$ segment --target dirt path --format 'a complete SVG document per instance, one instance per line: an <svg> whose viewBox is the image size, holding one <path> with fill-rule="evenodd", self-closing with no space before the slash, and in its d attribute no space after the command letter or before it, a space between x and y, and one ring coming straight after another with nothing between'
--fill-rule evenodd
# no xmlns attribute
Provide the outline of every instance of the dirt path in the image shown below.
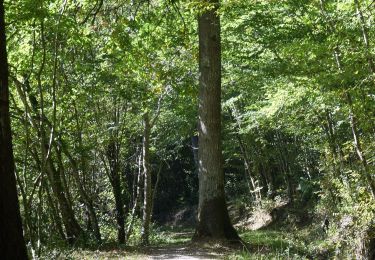
<svg viewBox="0 0 375 260"><path fill-rule="evenodd" d="M220 246L216 244L196 243L191 243L191 237L193 236L193 232L188 230L189 231L180 231L168 232L167 234L163 234L164 238L176 243L173 244L161 244L143 247L133 246L118 247L116 243L106 245L96 250L80 250L72 251L68 258L67 255L60 255L57 259L75 259L79 260L94 259L114 259L149 260L153 259L158 260L180 259L183 260L224 259L224 257L234 252L234 250L230 248Z"/></svg>
<svg viewBox="0 0 375 260"><path fill-rule="evenodd" d="M171 259L192 260L215 259L223 259L227 251L217 248L200 248L193 246L189 244L179 244L181 245L163 246L153 246L141 248L142 249L132 250L114 249L91 251L87 250L81 251L76 251L68 257L67 255L59 255L56 259L73 259L82 260L91 259L89 260L95 259L102 260L100 259L143 260L167 260Z"/></svg>
<svg viewBox="0 0 375 260"><path fill-rule="evenodd" d="M144 252L147 257L146 259L176 259L188 260L201 259L223 259L223 254L222 250L209 249L192 247L188 245L178 245L180 246L157 247L150 247Z"/></svg>

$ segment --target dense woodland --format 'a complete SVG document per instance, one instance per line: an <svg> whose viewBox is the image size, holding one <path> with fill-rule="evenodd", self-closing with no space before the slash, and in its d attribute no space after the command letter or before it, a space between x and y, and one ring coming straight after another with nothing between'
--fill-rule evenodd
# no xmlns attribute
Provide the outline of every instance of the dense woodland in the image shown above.
<svg viewBox="0 0 375 260"><path fill-rule="evenodd" d="M120 250L120 259L159 244L167 247L174 243L182 243L197 249L205 244L214 252L216 242L231 249L218 258L242 259L375 259L375 1L367 0L126 0L0 0L0 259L54 259L58 257L98 259L100 251ZM166 239L173 229L189 230L189 237L181 242ZM265 220L257 228L255 222Z"/></svg>

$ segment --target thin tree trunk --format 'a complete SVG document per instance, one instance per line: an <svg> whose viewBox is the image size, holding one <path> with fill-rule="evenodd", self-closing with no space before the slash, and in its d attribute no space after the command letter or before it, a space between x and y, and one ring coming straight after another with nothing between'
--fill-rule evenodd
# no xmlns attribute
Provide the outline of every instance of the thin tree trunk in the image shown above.
<svg viewBox="0 0 375 260"><path fill-rule="evenodd" d="M77 184L79 187L80 196L81 196L84 202L88 212L89 219L92 225L93 232L95 237L98 242L101 242L101 235L97 216L94 207L94 203L92 198L89 194L85 188L85 182L80 180L79 173L78 164L69 153L69 159L75 168L75 175ZM78 132L78 141L80 149L79 148L80 154L80 164L83 178L88 175L86 170L87 168L86 155L85 150L83 145L82 134L82 124L80 124L79 119L78 109L74 100L74 115ZM64 151L68 151L63 147Z"/></svg>
<svg viewBox="0 0 375 260"><path fill-rule="evenodd" d="M163 162L160 162L159 168L157 174L156 180L154 188L152 192L151 209L151 219L153 215L154 204L156 197L157 192L159 185L160 180L161 178L161 174L163 166Z"/></svg>
<svg viewBox="0 0 375 260"><path fill-rule="evenodd" d="M357 15L361 25L362 35L365 48L365 52L366 58L368 62L369 68L371 73L375 73L375 65L373 59L371 55L371 48L369 40L368 29L366 25L365 19L358 0L354 0L355 5L357 13Z"/></svg>
<svg viewBox="0 0 375 260"><path fill-rule="evenodd" d="M59 214L57 207L54 205L59 204L54 202L49 190L49 189L51 185L46 185L45 180L43 177L42 173L41 173L35 182L35 185L39 183L38 194L39 194L38 201L38 206L43 203L42 196L42 192L43 188L45 189L47 198L47 201L51 210L50 211L53 220L53 224L63 240L67 239L63 230L63 226ZM32 147L31 154L35 162L35 163L37 170L41 172L41 162L38 156L37 151L35 147ZM36 190L36 185L35 187L32 191L30 196L29 197L29 205L27 205L27 207L31 207L31 202L33 199L34 194ZM39 252L40 240L40 235L37 235L38 239L38 246L37 248ZM39 221L38 224L38 232L40 232L39 229ZM38 222L39 220L39 216L40 214L38 212Z"/></svg>
<svg viewBox="0 0 375 260"><path fill-rule="evenodd" d="M55 205L55 202L54 202L49 190L49 188L42 180L40 189L38 190L42 191L43 187L45 189L47 198L47 202L49 203L50 211L53 221L53 223L61 238L65 240L66 238L63 228L63 225L60 218L58 210ZM41 201L38 202L41 203Z"/></svg>
<svg viewBox="0 0 375 260"><path fill-rule="evenodd" d="M353 101L349 90L345 89L345 100L349 108L349 120L351 127L353 139L353 144L359 159L364 167L364 173L366 181L369 187L373 197L375 198L375 182L371 175L365 156L362 150L361 144L358 133L358 124L356 116L353 109ZM337 68L340 73L344 72L343 67L339 53L339 49L337 45L334 51L334 56L336 60ZM324 4L325 4L324 0L320 0L321 6L321 11L326 19L326 13ZM333 23L329 23L330 29L333 33L335 30ZM366 41L366 29L364 26L364 37ZM360 11L358 2L355 4L359 11ZM369 44L368 39L367 40L367 44ZM358 13L361 15L361 12Z"/></svg>
<svg viewBox="0 0 375 260"><path fill-rule="evenodd" d="M53 142L54 148L55 146L56 158L57 167L56 170L58 171L61 178L61 181L63 189L65 192L66 198L69 204L69 208L73 208L73 201L72 196L69 190L69 187L68 180L65 173L65 168L63 162L61 149L58 149L56 144L54 146L55 142Z"/></svg>
<svg viewBox="0 0 375 260"><path fill-rule="evenodd" d="M349 105L349 119L351 127L353 138L353 142L357 155L363 166L365 177L368 183L373 197L375 198L375 183L373 178L372 178L367 160L362 150L362 146L360 141L358 132L357 128L357 120L355 115L353 111L353 104L351 96L348 91L346 94L347 101Z"/></svg>
<svg viewBox="0 0 375 260"><path fill-rule="evenodd" d="M115 141L111 141L107 148L107 157L109 161L110 168L109 177L112 188L115 201L116 213L117 228L118 236L118 241L121 245L125 243L125 215L123 197L119 173L119 167L118 154L119 152L118 145Z"/></svg>
<svg viewBox="0 0 375 260"><path fill-rule="evenodd" d="M143 123L144 123L143 146L143 165L144 187L144 196L143 211L142 222L141 235L142 245L149 245L149 231L151 216L151 209L152 191L151 172L149 166L149 158L150 136L150 125L149 116L147 112L144 115Z"/></svg>
<svg viewBox="0 0 375 260"><path fill-rule="evenodd" d="M132 231L133 226L136 213L137 209L138 209L141 198L142 180L142 161L143 163L142 156L142 152L139 156L138 161L138 177L136 183L136 191L134 194L134 202L133 207L131 213L131 218L126 230L126 241L128 240Z"/></svg>
<svg viewBox="0 0 375 260"><path fill-rule="evenodd" d="M94 235L98 242L102 241L101 240L101 235L97 217L94 207L93 201L92 199L87 193L79 177L79 173L78 164L68 150L63 144L61 148L63 152L66 155L72 166L73 170L73 177L78 187L78 191L82 200L85 205L87 209L89 219L92 225L92 227ZM84 168L82 171L85 172ZM82 167L85 165L81 165Z"/></svg>
<svg viewBox="0 0 375 260"><path fill-rule="evenodd" d="M57 199L61 212L62 218L67 236L66 236L69 243L74 243L75 240L83 234L82 230L75 217L71 206L65 194L65 190L62 181L61 173L55 167L52 160L51 153L52 145L56 145L53 140L48 141L45 129L45 122L48 126L52 125L50 123L44 114L43 109L43 94L40 92L40 103L41 111L39 115L35 118L29 115L30 124L34 127L40 138L40 145L42 160L35 158L37 164L41 165L40 170L43 177L45 171L52 188L53 194ZM25 107L30 111L30 107L27 101L25 93L22 88L22 83L13 78L18 92ZM38 114L37 108L38 106L34 104L33 109L34 114Z"/></svg>
<svg viewBox="0 0 375 260"><path fill-rule="evenodd" d="M239 132L241 129L241 125L238 118L237 117L235 108L234 108L230 111L232 119L236 121L237 129L234 134L235 135L239 145L243 160L245 168L245 177L248 185L249 191L251 196L253 196L253 192L255 195L255 203L260 203L261 201L261 192L252 174L251 170L250 161L245 144L240 135Z"/></svg>
<svg viewBox="0 0 375 260"><path fill-rule="evenodd" d="M333 157L333 172L335 177L344 185L346 185L344 175L342 168L343 163L342 159L344 156L342 155L342 151L338 143L337 142L336 134L334 128L334 124L331 113L327 110L326 109L325 113L327 124L325 125L324 123L324 130L326 134Z"/></svg>
<svg viewBox="0 0 375 260"><path fill-rule="evenodd" d="M73 244L83 233L83 232L74 215L73 210L68 201L65 195L65 192L62 183L60 174L58 170L54 166L52 160L48 157L46 164L46 169L47 173L52 189L54 196L56 196L60 208L62 219L64 225L67 237L68 243Z"/></svg>

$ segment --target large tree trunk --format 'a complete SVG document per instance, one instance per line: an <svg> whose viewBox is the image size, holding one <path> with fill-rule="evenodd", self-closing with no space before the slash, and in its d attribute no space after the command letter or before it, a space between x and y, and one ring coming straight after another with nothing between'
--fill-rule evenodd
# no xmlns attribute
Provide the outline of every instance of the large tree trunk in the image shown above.
<svg viewBox="0 0 375 260"><path fill-rule="evenodd" d="M24 240L17 192L14 171L14 162L12 146L9 109L9 97L8 74L8 69L6 47L4 9L3 0L0 0L0 256L4 259L27 259L27 252Z"/></svg>
<svg viewBox="0 0 375 260"><path fill-rule="evenodd" d="M214 7L205 11L199 18L199 61L200 77L199 108L199 148L198 152L199 158L199 196L198 221L193 240L205 239L220 240L240 240L239 236L233 227L230 220L225 199L223 161L221 147L221 57L220 34L220 19L217 13L219 2L218 0L211 1L205 3Z"/></svg>

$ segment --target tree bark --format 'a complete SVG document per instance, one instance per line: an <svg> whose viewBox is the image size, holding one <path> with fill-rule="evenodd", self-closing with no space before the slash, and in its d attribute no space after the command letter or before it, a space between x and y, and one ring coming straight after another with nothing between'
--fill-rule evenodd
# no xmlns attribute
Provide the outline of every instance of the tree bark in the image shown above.
<svg viewBox="0 0 375 260"><path fill-rule="evenodd" d="M3 0L0 0L0 256L4 259L28 259L27 252L23 235L22 224L20 213L14 170L14 163L11 132L10 122L9 105L8 65L7 60L6 43L5 28L4 5Z"/></svg>
<svg viewBox="0 0 375 260"><path fill-rule="evenodd" d="M48 177L50 183L52 188L53 194L56 198L58 202L62 219L65 229L67 237L67 241L72 245L83 233L82 229L78 223L75 217L74 212L65 194L65 190L62 183L60 173L54 166L51 158L48 158L46 162L46 170Z"/></svg>
<svg viewBox="0 0 375 260"><path fill-rule="evenodd" d="M142 157L142 153L140 153L137 160L138 168L138 172L137 177L135 183L135 187L133 190L133 197L134 197L132 210L131 211L131 218L126 230L126 241L128 240L131 234L137 209L138 209L141 199L142 179L143 174L142 173L142 161L143 163Z"/></svg>
<svg viewBox="0 0 375 260"><path fill-rule="evenodd" d="M144 186L144 195L143 214L141 234L142 245L149 245L149 225L150 227L152 200L151 173L149 167L149 158L150 136L150 122L149 117L147 111L144 116L144 123L143 146L143 164Z"/></svg>
<svg viewBox="0 0 375 260"><path fill-rule="evenodd" d="M82 230L77 221L70 203L66 195L67 191L64 187L62 180L64 172L60 173L55 167L51 154L51 149L54 144L54 140L48 141L45 125L50 128L51 124L48 119L44 114L43 109L43 95L39 87L40 97L40 106L41 112L38 114L38 104L35 97L34 99L36 103L31 108L28 103L26 94L22 88L22 83L15 78L11 78L14 80L17 90L22 102L27 109L38 115L37 117L30 116L30 123L37 133L40 139L41 161L35 154L34 158L38 166L39 164L42 177L46 171L48 179L51 185L53 194L57 199L66 233L68 242L72 244L79 237L83 234ZM31 94L29 93L29 99Z"/></svg>
<svg viewBox="0 0 375 260"><path fill-rule="evenodd" d="M125 244L125 214L123 196L121 185L120 175L119 170L119 150L118 145L116 141L111 141L107 148L107 156L109 163L110 170L109 177L112 188L115 201L116 213L117 228L118 234L118 240L119 244Z"/></svg>
<svg viewBox="0 0 375 260"><path fill-rule="evenodd" d="M53 220L53 223L56 230L59 234L62 239L65 240L67 239L65 234L64 232L63 225L60 218L58 210L55 205L57 205L56 204L53 199L49 190L49 188L43 180L42 179L41 186L39 189L39 193L40 193L38 206L42 207L41 206L42 200L42 190L43 188L46 192L47 202L49 204L50 210L51 219ZM38 216L40 219L40 214ZM37 239L40 239L40 235L39 238Z"/></svg>
<svg viewBox="0 0 375 260"><path fill-rule="evenodd" d="M71 155L68 155L69 151L66 149L64 150L68 153L65 153L68 157L75 169L75 173L74 175L79 189L80 195L84 202L87 209L89 220L92 225L92 229L95 237L98 242L101 242L101 236L100 229L97 216L94 207L94 202L90 193L85 189L84 180L82 182L79 173L79 168L78 164ZM86 162L87 155L84 148L83 143L82 137L83 133L82 124L79 119L80 119L77 107L76 102L74 102L74 115L78 132L78 140L80 155L80 163L82 175L83 177L88 176L87 171L87 160Z"/></svg>
<svg viewBox="0 0 375 260"><path fill-rule="evenodd" d="M204 11L199 17L198 23L199 39L199 68L200 72L199 111L199 148L198 152L199 160L199 193L198 220L193 240L200 240L204 239L213 240L228 240L239 241L240 239L232 225L229 216L226 203L224 187L224 178L223 163L221 147L221 54L220 31L220 19L217 13L219 2L218 0L208 0L204 3L213 7Z"/></svg>

